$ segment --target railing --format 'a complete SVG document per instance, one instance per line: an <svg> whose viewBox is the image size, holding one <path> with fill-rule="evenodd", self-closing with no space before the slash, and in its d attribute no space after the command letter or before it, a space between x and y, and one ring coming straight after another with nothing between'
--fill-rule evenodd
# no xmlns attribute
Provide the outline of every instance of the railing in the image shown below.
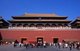
<svg viewBox="0 0 80 51"><path fill-rule="evenodd" d="M52 29L71 29L71 27L10 27L7 29L34 29L41 30Z"/></svg>
<svg viewBox="0 0 80 51"><path fill-rule="evenodd" d="M80 30L80 28L76 28L66 27L7 27L9 28L4 28L0 29L1 30L77 30L75 31Z"/></svg>

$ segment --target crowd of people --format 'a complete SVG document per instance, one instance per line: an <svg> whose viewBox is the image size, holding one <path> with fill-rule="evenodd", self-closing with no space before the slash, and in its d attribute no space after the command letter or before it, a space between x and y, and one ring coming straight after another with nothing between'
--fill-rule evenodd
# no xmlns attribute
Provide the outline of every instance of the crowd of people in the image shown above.
<svg viewBox="0 0 80 51"><path fill-rule="evenodd" d="M62 48L69 48L70 50L75 49L80 50L80 42L76 41L71 42L71 41L66 42L66 41L61 42L63 43L54 43L54 46L58 47L59 49Z"/></svg>
<svg viewBox="0 0 80 51"><path fill-rule="evenodd" d="M38 42L34 43L27 43L29 42L23 43L19 43L16 39L13 44L15 48L16 47L18 46L22 47L23 46L27 48L29 47L33 48L38 47L36 48L43 47L45 48L50 45L47 43L39 43L41 42L37 43Z"/></svg>
<svg viewBox="0 0 80 51"><path fill-rule="evenodd" d="M70 50L75 49L80 50L80 42L76 41L72 42L71 41L67 42L66 41L62 41L62 43L58 42L59 43L49 43L45 42L41 43L37 42L38 43L20 43L16 40L15 39L14 46L14 47L18 46L22 47L23 46L27 48L29 47L34 48L47 48L49 46L53 46L60 49L63 48L64 49L65 48L69 48Z"/></svg>
<svg viewBox="0 0 80 51"><path fill-rule="evenodd" d="M46 41L42 42L31 43L25 42L27 43L21 43L17 40L16 40L10 44L13 44L14 47L20 47L33 48L46 48L50 46L53 46L60 49L63 48L63 49L66 48L71 49L69 50L75 49L80 50L80 42L76 41L70 42L72 41L64 41L56 43L47 43ZM7 44L9 43L7 42L6 42ZM0 44L1 46L1 41Z"/></svg>

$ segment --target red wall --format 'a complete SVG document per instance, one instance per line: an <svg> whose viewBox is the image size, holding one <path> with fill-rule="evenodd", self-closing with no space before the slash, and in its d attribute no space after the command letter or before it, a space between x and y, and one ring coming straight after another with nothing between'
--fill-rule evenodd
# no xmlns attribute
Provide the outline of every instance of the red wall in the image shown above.
<svg viewBox="0 0 80 51"><path fill-rule="evenodd" d="M0 30L0 31L2 35L3 39L8 39L15 40L16 39L20 41L22 37L23 39L24 37L27 38L28 41L36 41L37 37L43 37L43 40L48 42L52 42L54 40L52 39L56 37L60 39L58 40L61 41L64 39L72 39L80 41L80 30L11 30L5 29L7 30Z"/></svg>

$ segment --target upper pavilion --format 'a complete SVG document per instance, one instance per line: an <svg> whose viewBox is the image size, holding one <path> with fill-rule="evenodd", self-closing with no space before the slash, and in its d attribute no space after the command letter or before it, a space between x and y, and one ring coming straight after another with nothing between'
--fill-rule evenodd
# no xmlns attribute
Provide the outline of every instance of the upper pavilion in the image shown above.
<svg viewBox="0 0 80 51"><path fill-rule="evenodd" d="M7 22L0 16L0 28L7 28L8 27L9 23Z"/></svg>
<svg viewBox="0 0 80 51"><path fill-rule="evenodd" d="M77 17L77 19L71 23L73 29L74 28L80 28L80 17Z"/></svg>
<svg viewBox="0 0 80 51"><path fill-rule="evenodd" d="M67 16L61 16L54 14L24 14L20 16L12 16L13 19L8 21L10 22L10 27L69 27L69 23L72 21L67 20Z"/></svg>

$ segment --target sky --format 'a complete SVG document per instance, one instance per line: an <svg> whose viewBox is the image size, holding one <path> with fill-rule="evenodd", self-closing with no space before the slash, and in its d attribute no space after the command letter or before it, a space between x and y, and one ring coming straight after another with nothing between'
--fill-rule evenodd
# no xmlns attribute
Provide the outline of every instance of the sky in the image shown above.
<svg viewBox="0 0 80 51"><path fill-rule="evenodd" d="M68 20L73 20L77 18L79 15L80 17L80 0L0 0L0 16L4 17L2 18L6 20L10 20L13 18L10 16L18 16L22 15L26 13L36 13L47 14L45 13L50 14L56 14L62 16L68 16Z"/></svg>

